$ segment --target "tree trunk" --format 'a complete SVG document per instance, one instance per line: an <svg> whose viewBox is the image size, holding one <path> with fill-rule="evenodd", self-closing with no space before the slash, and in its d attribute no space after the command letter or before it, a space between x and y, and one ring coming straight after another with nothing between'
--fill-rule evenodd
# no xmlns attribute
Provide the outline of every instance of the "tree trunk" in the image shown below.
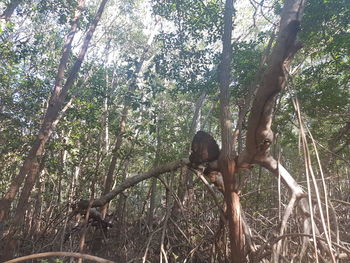
<svg viewBox="0 0 350 263"><path fill-rule="evenodd" d="M100 19L105 6L108 0L103 0L98 10L94 20L90 26L83 43L83 45L78 56L77 60L73 66L65 84L61 90L61 85L63 78L64 69L59 70L59 74L57 79L56 86L53 96L51 96L48 107L41 130L39 134L38 138L40 142L40 156L38 155L35 157L41 157L44 151L44 147L49 137L52 133L54 128L52 124L57 118L59 114L62 105L66 97L68 90L73 84L77 76L91 40L94 32ZM22 192L20 196L16 214L15 215L15 222L17 217L21 217L34 184L36 179L38 175L37 170L33 170L34 172L28 173ZM67 55L68 60L68 55L64 51L64 55Z"/></svg>
<svg viewBox="0 0 350 263"><path fill-rule="evenodd" d="M121 119L119 124L118 133L113 151L112 157L105 180L104 185L104 189L102 194L105 195L109 192L110 192L113 184L113 177L117 162L119 151L122 144L123 135L125 131L126 119L127 119L128 111L128 105L124 104L124 109L123 107ZM105 204L102 208L101 212L103 219L107 213L108 205L109 204Z"/></svg>
<svg viewBox="0 0 350 263"><path fill-rule="evenodd" d="M175 200L172 209L172 217L177 218L180 212L183 208L183 204L185 199L186 191L186 185L190 174L189 170L187 166L183 166L182 165L181 170L179 177L179 181L177 191L178 200Z"/></svg>
<svg viewBox="0 0 350 263"><path fill-rule="evenodd" d="M32 214L31 218L32 222L31 231L30 229L28 230L29 234L32 238L37 238L37 237L41 230L41 226L42 222L41 218L43 211L42 198L44 190L44 185L38 180L36 185L37 191L34 198L33 199L35 200L33 216ZM42 171L42 175L43 175L45 171Z"/></svg>
<svg viewBox="0 0 350 263"><path fill-rule="evenodd" d="M105 195L111 191L113 183L113 178L118 158L119 151L122 145L123 140L123 136L125 132L125 127L128 115L131 102L130 100L130 96L136 90L137 86L137 80L139 75L141 71L146 58L147 52L148 54L149 47L152 43L154 38L154 32L152 32L148 41L147 45L142 54L131 79L130 80L128 89L127 93L124 98L124 106L122 110L121 118L118 129L118 133L112 155L112 157L104 182L104 189L102 194ZM103 217L107 214L108 204L105 204L102 208L101 212Z"/></svg>
<svg viewBox="0 0 350 263"><path fill-rule="evenodd" d="M62 193L62 180L64 177L64 175L66 172L67 163L66 165L68 150L67 152L66 147L63 147L65 148L61 150L60 155L61 160L61 164L59 168L59 171L57 183L57 203L59 204L61 203ZM65 146L68 139L70 136L71 130L69 130L67 136L62 132L63 142Z"/></svg>
<svg viewBox="0 0 350 263"><path fill-rule="evenodd" d="M152 182L150 196L150 203L148 217L148 225L151 232L153 228L154 211L156 206L157 186L157 178L152 178ZM154 164L155 168L159 163L160 156L161 150L161 139L160 135L161 123L159 120L159 116L158 115L157 128L157 142L155 158Z"/></svg>
<svg viewBox="0 0 350 263"><path fill-rule="evenodd" d="M51 134L54 127L53 124L58 115L60 109L63 103L65 96L61 97L62 91L62 85L65 71L71 49L71 46L73 39L78 27L78 22L85 2L81 0L72 23L71 29L67 36L63 49L62 57L61 57L56 77L55 84L41 128L21 168L19 173L12 181L8 191L0 201L0 222L4 221L9 213L11 204L23 182L26 177L31 178L35 177L38 173L39 160L42 156L44 152L44 147ZM66 87L67 90L70 87Z"/></svg>
<svg viewBox="0 0 350 263"><path fill-rule="evenodd" d="M189 171L188 166L182 166L181 170L178 187L177 191L178 201L174 203L172 211L172 215L176 217L180 211L182 205L186 206L192 202L194 198L193 187L193 173ZM206 98L207 94L206 90L200 94L195 104L195 108L194 113L188 133L188 139L190 142L196 132L198 126L198 121L200 114L200 112ZM184 151L184 155L189 155L191 148L190 144L189 147Z"/></svg>
<svg viewBox="0 0 350 263"><path fill-rule="evenodd" d="M65 100L68 90L73 84L83 61L89 45L98 23L102 15L105 6L108 0L103 0L100 5L95 17L87 32L82 46L77 59L71 70L64 86L62 88L64 73L68 60L71 48L73 38L77 30L78 22L85 1L80 0L78 9L75 17L70 32L67 37L64 47L57 74L56 76L55 87L52 93L41 128L37 137L18 175L14 180L5 196L1 201L0 220L4 220L10 209L11 204L21 185L25 178L25 183L20 196L13 222L15 226L21 225L25 211L26 206L31 192L39 173L39 161L43 155L45 145L57 124L57 120L59 116L61 108ZM14 247L10 247L10 249L12 252ZM10 231L13 235L15 231ZM10 234L9 238L14 238Z"/></svg>
<svg viewBox="0 0 350 263"><path fill-rule="evenodd" d="M267 60L267 69L261 81L261 84L258 89L253 103L248 121L246 144L246 148L243 154L239 155L239 166L244 168L248 164L256 163L264 159L269 156L270 147L273 140L273 133L271 129L273 110L275 104L276 96L281 90L285 88L286 80L285 70L296 51L301 48L301 44L296 42L296 36L299 29L300 19L302 15L304 0L287 0L284 5L281 15L280 26L275 46L273 47L272 52Z"/></svg>
<svg viewBox="0 0 350 263"><path fill-rule="evenodd" d="M287 77L286 70L294 54L301 48L301 44L296 41L297 32L299 31L300 20L302 15L304 2L303 0L286 0L282 9L278 35L274 46L270 55L267 60L267 69L263 76L254 100L248 122L246 141L246 148L238 158L238 164L239 168L248 168L251 164L256 163L265 167L278 176L280 176L291 190L293 195L288 207L285 211L281 225L280 234L282 235L287 221L291 214L292 209L296 200L303 194L303 190L290 175L270 154L270 148L273 141L273 133L271 129L273 113L277 94L286 86ZM309 208L305 199L301 199L299 205L307 215ZM277 248L273 262L279 262L279 253Z"/></svg>
<svg viewBox="0 0 350 263"><path fill-rule="evenodd" d="M150 232L154 231L153 230L154 213L156 205L157 186L157 178L152 178L151 190L150 195L150 203L148 215L147 222L149 229Z"/></svg>
<svg viewBox="0 0 350 263"><path fill-rule="evenodd" d="M207 91L205 90L204 90L196 101L194 115L191 124L189 132L189 140L191 140L195 134L197 129L200 129L201 125L200 121L201 111L203 105L206 99L207 95ZM186 184L185 194L183 198L181 199L179 195L180 200L185 201L185 207L189 205L193 202L195 197L194 193L193 184L194 179L193 178L193 173L190 172L187 166L186 166L182 172L181 176L185 176ZM190 151L190 147L189 145L189 149L186 153L187 155Z"/></svg>
<svg viewBox="0 0 350 263"><path fill-rule="evenodd" d="M4 19L5 21L9 21L14 11L23 0L12 0L11 2L7 4L6 8L3 13L3 14L0 15L0 19Z"/></svg>
<svg viewBox="0 0 350 263"><path fill-rule="evenodd" d="M230 73L230 66L232 55L231 36L232 38L232 19L234 10L233 5L233 0L226 0L224 18L223 48L221 61L218 72L220 87L220 118L221 126L222 148L219 160L219 168L223 176L225 189L224 196L226 204L230 243L231 247L231 261L234 263L240 263L245 262L244 251L244 241L243 228L241 218L241 211L238 190L238 183L236 177L236 167L233 136L232 131L233 127L229 107L229 95Z"/></svg>

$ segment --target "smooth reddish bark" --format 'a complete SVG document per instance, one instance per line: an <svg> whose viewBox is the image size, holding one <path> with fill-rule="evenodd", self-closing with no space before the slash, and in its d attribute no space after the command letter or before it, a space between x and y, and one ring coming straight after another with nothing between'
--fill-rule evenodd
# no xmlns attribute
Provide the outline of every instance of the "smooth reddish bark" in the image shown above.
<svg viewBox="0 0 350 263"><path fill-rule="evenodd" d="M221 62L219 68L220 100L220 114L221 128L222 148L219 160L219 168L223 176L224 186L225 190L224 194L227 212L227 216L231 249L231 262L236 263L241 263L245 262L244 251L244 238L241 217L241 210L238 192L238 183L236 179L236 174L237 170L235 161L234 142L233 138L231 116L229 108L229 95L230 73L230 67L232 56L232 46L231 41L233 24L232 19L234 10L233 7L233 0L226 0L225 8L224 21L223 48Z"/></svg>

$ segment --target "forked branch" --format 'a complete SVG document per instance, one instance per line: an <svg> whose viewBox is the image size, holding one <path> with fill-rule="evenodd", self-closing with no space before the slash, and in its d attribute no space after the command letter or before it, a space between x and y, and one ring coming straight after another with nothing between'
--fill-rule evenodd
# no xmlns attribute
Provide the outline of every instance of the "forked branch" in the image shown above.
<svg viewBox="0 0 350 263"><path fill-rule="evenodd" d="M252 106L251 113L249 117L246 144L246 150L239 156L238 163L239 167L245 167L253 163L257 163L262 161L269 156L270 146L273 140L273 133L271 129L273 109L275 104L276 95L286 87L287 74L285 74L286 68L294 54L301 48L301 44L297 42L297 32L299 31L300 23L304 2L303 0L288 0L285 3L281 16L279 32L271 54L267 63L267 69L262 79L262 82L258 90Z"/></svg>

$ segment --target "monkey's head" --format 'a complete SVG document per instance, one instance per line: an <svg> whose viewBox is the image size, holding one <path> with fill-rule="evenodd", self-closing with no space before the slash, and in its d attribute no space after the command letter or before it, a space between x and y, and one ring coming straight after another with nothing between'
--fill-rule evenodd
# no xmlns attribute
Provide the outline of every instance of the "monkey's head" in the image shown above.
<svg viewBox="0 0 350 263"><path fill-rule="evenodd" d="M196 165L207 162L210 162L218 159L220 152L219 146L218 145L213 137L209 134L203 131L198 131L194 137L192 141L191 150L192 150L191 154L189 158L191 163Z"/></svg>

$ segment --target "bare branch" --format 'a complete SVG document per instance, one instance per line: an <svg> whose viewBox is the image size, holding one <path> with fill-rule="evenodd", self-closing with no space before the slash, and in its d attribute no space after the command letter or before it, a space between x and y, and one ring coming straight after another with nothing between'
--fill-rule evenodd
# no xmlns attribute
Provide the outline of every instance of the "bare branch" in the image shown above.
<svg viewBox="0 0 350 263"><path fill-rule="evenodd" d="M296 40L297 33L299 30L300 20L304 4L304 0L287 0L281 14L280 28L277 38L276 43L268 60L267 69L262 79L262 83L258 89L249 118L245 152L239 156L238 165L244 168L248 164L255 163L269 155L270 146L273 140L273 133L271 130L273 108L275 104L276 96L281 90L285 88L287 77L285 73L285 66L286 68L292 57L301 46Z"/></svg>
<svg viewBox="0 0 350 263"><path fill-rule="evenodd" d="M114 263L114 261L109 260L94 256L86 254L77 253L69 252L47 252L43 253L40 253L21 257L17 258L4 262L5 263L14 263L32 259L43 258L51 257L55 256L62 257L71 257L80 258L88 260L90 260L101 263Z"/></svg>
<svg viewBox="0 0 350 263"><path fill-rule="evenodd" d="M102 206L113 199L116 196L120 193L142 181L152 177L155 177L164 173L168 172L173 171L184 165L185 165L189 164L189 160L186 158L182 159L180 159L170 163L153 168L147 172L133 176L128 178L121 184L107 194L101 197L93 202L92 207L97 207Z"/></svg>

